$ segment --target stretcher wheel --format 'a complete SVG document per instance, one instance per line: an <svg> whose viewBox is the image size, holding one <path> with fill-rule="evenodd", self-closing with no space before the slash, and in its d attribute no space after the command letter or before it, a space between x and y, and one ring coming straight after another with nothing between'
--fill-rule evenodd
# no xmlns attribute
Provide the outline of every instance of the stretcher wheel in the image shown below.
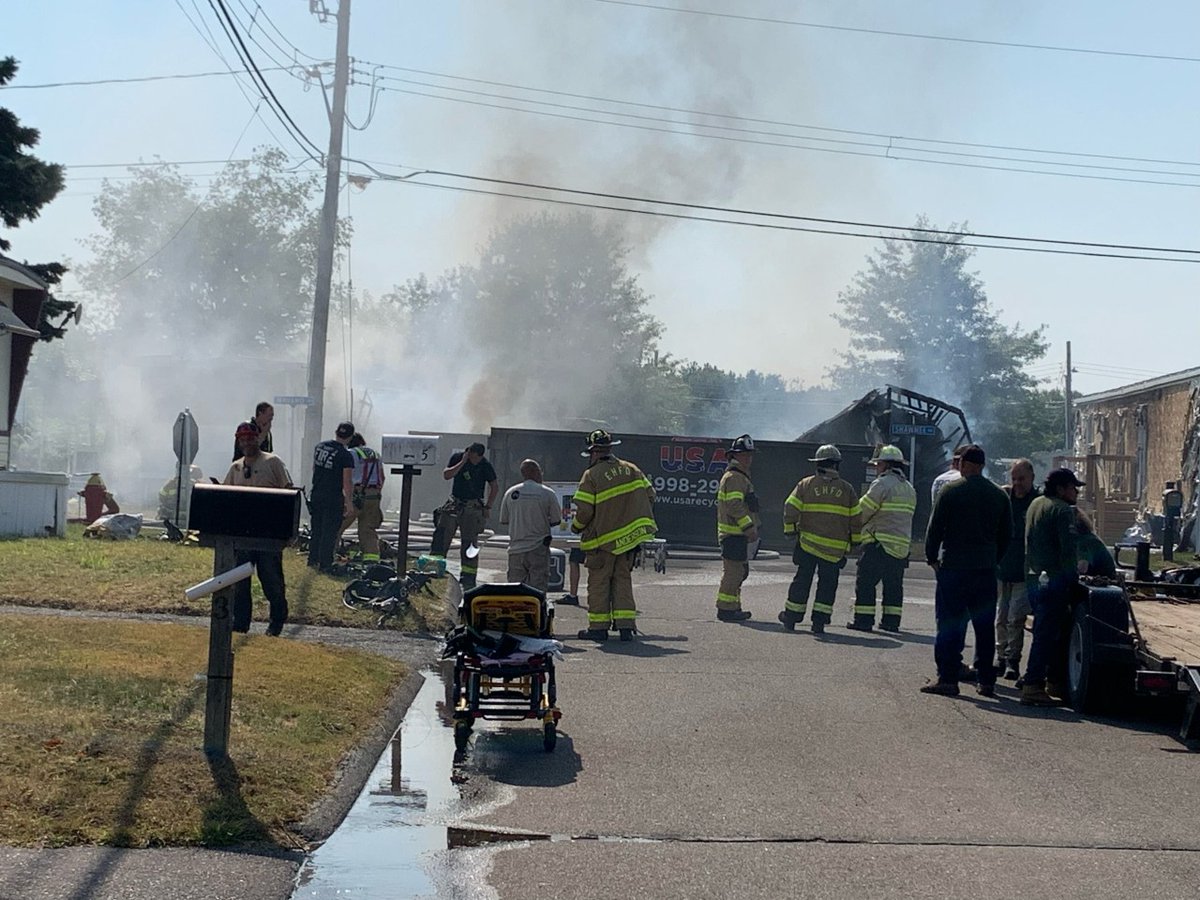
<svg viewBox="0 0 1200 900"><path fill-rule="evenodd" d="M472 724L470 720L464 719L460 719L455 722L454 729L454 737L456 750L461 751L465 750L471 734Z"/></svg>
<svg viewBox="0 0 1200 900"><path fill-rule="evenodd" d="M557 738L556 724L553 722L548 722L544 724L543 743L544 750L547 752L552 752L556 746Z"/></svg>

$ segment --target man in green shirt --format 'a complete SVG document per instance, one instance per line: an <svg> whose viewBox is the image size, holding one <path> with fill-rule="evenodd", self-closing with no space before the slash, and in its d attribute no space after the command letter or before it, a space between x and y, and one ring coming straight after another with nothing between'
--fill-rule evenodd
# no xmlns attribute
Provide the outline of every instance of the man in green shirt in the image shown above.
<svg viewBox="0 0 1200 900"><path fill-rule="evenodd" d="M1084 485L1069 468L1052 470L1047 476L1042 496L1032 501L1026 517L1026 568L1034 617L1033 635L1020 699L1023 704L1040 706L1057 705L1066 697L1066 655L1062 646L1078 567L1076 503L1078 499L1078 489Z"/></svg>

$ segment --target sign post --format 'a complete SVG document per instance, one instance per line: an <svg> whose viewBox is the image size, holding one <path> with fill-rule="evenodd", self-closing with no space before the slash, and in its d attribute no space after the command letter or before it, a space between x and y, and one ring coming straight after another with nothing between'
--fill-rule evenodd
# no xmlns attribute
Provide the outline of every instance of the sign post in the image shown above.
<svg viewBox="0 0 1200 900"><path fill-rule="evenodd" d="M402 479L401 506L398 527L397 570L404 571L407 567L407 561L412 492L412 478L421 472L419 466L437 464L438 436L398 435L384 434L381 441L380 457L383 464L396 467L388 469L391 474L400 474Z"/></svg>
<svg viewBox="0 0 1200 900"><path fill-rule="evenodd" d="M198 426L189 409L185 408L178 416L173 428L173 445L177 461L177 479L175 503L175 518L174 525L182 531L187 530L187 522L181 523L182 488L185 468L189 473L188 480L191 484L190 467L198 453Z"/></svg>
<svg viewBox="0 0 1200 900"><path fill-rule="evenodd" d="M289 454L291 461L290 472L295 473L299 472L302 476L304 472L297 467L301 461L301 456L296 445L296 414L294 409L298 406L307 407L313 405L313 398L306 396L281 395L273 397L273 404L277 406L284 405L289 406Z"/></svg>
<svg viewBox="0 0 1200 900"><path fill-rule="evenodd" d="M910 479L915 471L915 459L916 437L921 436L934 436L938 434L938 428L930 424L918 424L914 422L907 423L894 423L890 425L890 435L894 437L908 436L910 445L908 457ZM910 418L915 418L915 413L909 412Z"/></svg>

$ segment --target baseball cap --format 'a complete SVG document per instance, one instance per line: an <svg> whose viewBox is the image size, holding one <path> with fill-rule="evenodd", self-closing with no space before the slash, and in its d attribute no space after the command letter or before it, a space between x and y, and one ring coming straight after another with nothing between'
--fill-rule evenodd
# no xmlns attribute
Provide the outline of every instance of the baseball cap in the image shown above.
<svg viewBox="0 0 1200 900"><path fill-rule="evenodd" d="M976 444L970 444L965 447L960 455L961 461L975 464L982 465L986 462L986 457L984 449L980 446Z"/></svg>
<svg viewBox="0 0 1200 900"><path fill-rule="evenodd" d="M346 421L339 424L336 429L335 433L338 438L348 439L348 438L352 437L356 430L353 423Z"/></svg>

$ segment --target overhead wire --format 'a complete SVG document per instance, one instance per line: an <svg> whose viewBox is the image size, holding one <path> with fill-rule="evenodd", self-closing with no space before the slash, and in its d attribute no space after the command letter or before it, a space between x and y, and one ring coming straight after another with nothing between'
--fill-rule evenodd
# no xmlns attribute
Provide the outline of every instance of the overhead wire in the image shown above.
<svg viewBox="0 0 1200 900"><path fill-rule="evenodd" d="M591 0L597 3L682 14L803 28L954 43L1030 50L1175 62L1199 63L1200 57L1118 50L985 39L840 25L676 7L632 0Z"/></svg>
<svg viewBox="0 0 1200 900"><path fill-rule="evenodd" d="M895 142L939 144L980 149L1004 149L986 145L893 136L875 132L820 128L803 124L703 112L672 107L663 107L606 98L594 98L597 102L651 108L693 116L707 116L798 129L818 130L866 139L856 140L845 137L834 138L808 134L797 134L699 122L685 122L674 119L495 93L387 75L381 75L378 80L546 107L684 127L691 129L701 128L752 136L870 148L884 152L867 155L898 159L893 151L904 151L942 156L1048 165L1070 168L1146 174L1200 179L1200 162L1155 162L1162 165L1195 166L1196 172L1183 172L1086 162L1031 159L990 153L975 153L966 150L900 146ZM382 90L448 100L461 99L387 87L386 82ZM1060 156L1080 155L1059 151L1042 151L1026 148L1015 148L1008 152L1044 153ZM1088 158L1096 160L1107 159L1134 162L1143 160L1107 156L1100 154L1084 154ZM716 136L694 131L673 131L672 133L708 137ZM828 149L797 145L796 149ZM541 110L518 110L531 113L544 114ZM606 121L602 124L622 125L626 123ZM925 162L937 162L941 160L919 159ZM532 91L539 89L522 87L521 90ZM495 108L514 109L496 104Z"/></svg>

